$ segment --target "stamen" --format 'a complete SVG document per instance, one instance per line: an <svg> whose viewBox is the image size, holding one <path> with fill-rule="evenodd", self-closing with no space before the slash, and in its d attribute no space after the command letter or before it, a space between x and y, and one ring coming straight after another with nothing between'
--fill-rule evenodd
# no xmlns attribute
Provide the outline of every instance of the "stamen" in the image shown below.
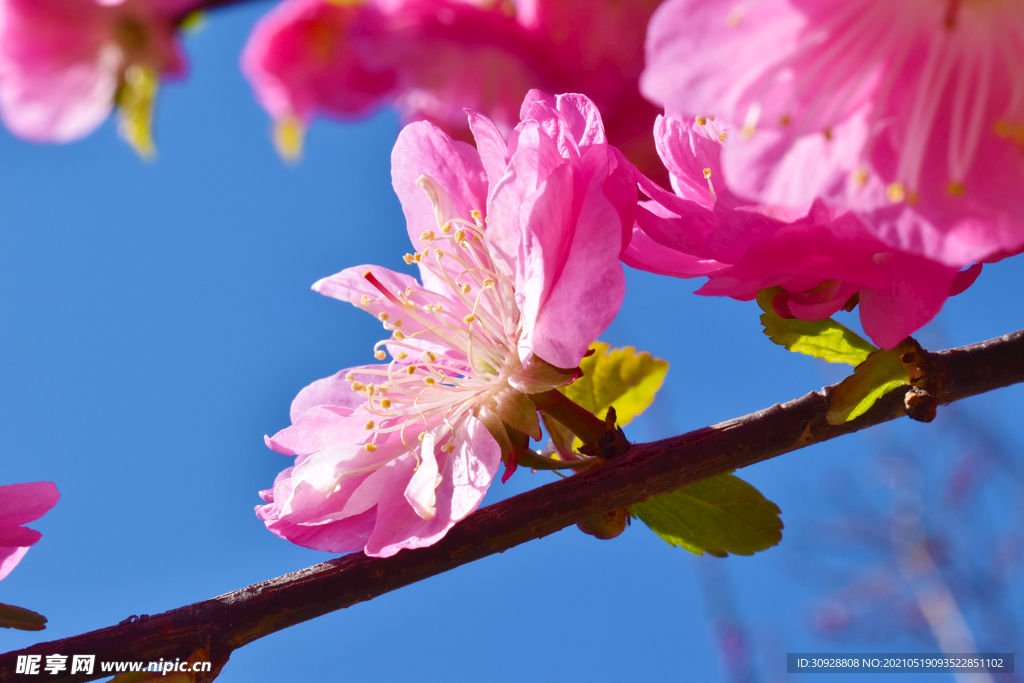
<svg viewBox="0 0 1024 683"><path fill-rule="evenodd" d="M377 316L380 321L385 322L390 318L389 314L385 312L382 312Z"/></svg>
<svg viewBox="0 0 1024 683"><path fill-rule="evenodd" d="M365 385L360 382L356 381L351 384L351 389L356 392L361 392L365 389Z"/></svg>
<svg viewBox="0 0 1024 683"><path fill-rule="evenodd" d="M381 400L380 404L382 408L386 409L390 409L392 405L391 399L385 398Z"/></svg>
<svg viewBox="0 0 1024 683"><path fill-rule="evenodd" d="M373 429L376 423L372 420L370 420L364 425L364 429L369 430Z"/></svg>
<svg viewBox="0 0 1024 683"><path fill-rule="evenodd" d="M904 201L906 196L905 190L903 184L898 182L890 183L886 189L886 195L890 202L897 203Z"/></svg>
<svg viewBox="0 0 1024 683"><path fill-rule="evenodd" d="M376 445L372 443L369 443L364 446L365 450L369 451L370 452L375 452L377 449Z"/></svg>
<svg viewBox="0 0 1024 683"><path fill-rule="evenodd" d="M405 339L405 334L399 330L395 330L392 335L395 340L401 341Z"/></svg>
<svg viewBox="0 0 1024 683"><path fill-rule="evenodd" d="M379 349L374 352L375 359L379 360L383 360L386 358L386 354L384 350Z"/></svg>

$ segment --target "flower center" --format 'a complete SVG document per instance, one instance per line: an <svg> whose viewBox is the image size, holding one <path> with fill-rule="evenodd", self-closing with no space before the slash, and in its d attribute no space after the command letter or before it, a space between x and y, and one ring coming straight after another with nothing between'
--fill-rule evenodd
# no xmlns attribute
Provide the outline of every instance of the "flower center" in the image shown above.
<svg viewBox="0 0 1024 683"><path fill-rule="evenodd" d="M930 145L945 146L945 191L952 196L962 196L970 190L970 172L984 134L993 130L998 136L1024 146L1024 125L1015 124L1024 118L1024 79L996 80L997 74L1012 73L1024 60L1024 14L1020 0L916 0L900 2L861 0L840 5L825 19L807 28L793 51L769 70L748 108L741 133L751 136L768 107L768 90L791 81L778 112L778 126L796 126L795 137L818 131L830 140L834 129L868 98L873 104L867 127L871 136L861 151L861 165L865 169L878 135L891 135L898 150L895 167L888 180L887 193L892 202L918 200ZM903 99L905 105L896 110L885 105L893 98ZM853 176L861 185L868 177L864 170ZM993 99L999 98L999 109L992 111Z"/></svg>
<svg viewBox="0 0 1024 683"><path fill-rule="evenodd" d="M521 330L520 315L511 281L495 266L484 238L485 224L480 211L472 211L472 221L454 218L421 235L422 250L404 257L407 263L416 263L442 284L441 291L408 288L403 292L392 292L369 271L363 276L389 301L405 313L393 319L387 312L377 315L392 336L375 344L374 357L383 361L388 352L393 356L389 366L360 370L358 374L380 380L366 383L351 373L352 389L367 395L366 409L374 416L365 426L373 434L366 448L375 451L378 440L396 433L409 451L415 452L406 435L417 433L421 442L426 432L440 426L434 440L443 450L454 451L453 433L456 420L499 392L520 365L516 346ZM372 300L365 294L362 303L367 306Z"/></svg>

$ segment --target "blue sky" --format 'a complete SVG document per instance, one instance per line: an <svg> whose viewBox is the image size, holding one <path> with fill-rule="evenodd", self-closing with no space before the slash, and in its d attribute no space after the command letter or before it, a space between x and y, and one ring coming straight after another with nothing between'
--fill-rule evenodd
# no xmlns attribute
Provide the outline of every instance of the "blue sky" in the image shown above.
<svg viewBox="0 0 1024 683"><path fill-rule="evenodd" d="M66 146L35 146L0 133L0 427L4 438L0 482L56 481L63 498L35 527L45 535L0 587L0 601L39 610L51 620L43 634L0 631L0 651L112 625L131 615L158 613L324 561L332 556L294 546L267 532L251 509L289 459L264 448L262 437L287 425L289 402L305 384L349 366L369 362L380 324L352 307L310 292L312 282L352 265L375 263L398 269L408 248L400 207L390 187L389 157L399 123L390 111L358 124L317 123L310 129L304 160L294 168L280 162L269 141L269 123L236 66L251 23L270 5L256 4L219 11L187 43L193 71L187 81L163 87L159 101L156 162L142 163L116 136L110 122L86 140ZM898 424L790 454L739 473L783 509L783 545L754 557L700 558L666 545L639 523L614 541L599 541L571 529L255 642L234 654L220 681L720 681L730 676L721 663L714 625L722 617L743 625L750 645L752 680L785 681L785 652L935 651L935 645L894 619L886 631L833 641L814 628L817 607L854 575L878 565L881 552L836 534L827 522L853 509L865 523L891 509L890 472L879 452L916 452L926 482L941 480L958 455L954 429L969 415L988 425L1011 452L1024 441L1019 416L1024 394L1019 386L965 402L960 412L944 410L934 425ZM623 312L602 338L616 346L634 345L672 362L658 403L626 430L633 442L667 437L785 401L841 379L845 369L786 352L761 334L756 304L692 296L698 284L631 271ZM938 348L978 341L1024 327L1024 271L1018 258L986 267L981 279L917 336L927 347ZM970 519L1016 521L1020 513L995 486ZM549 481L552 475L521 471L487 495L490 503ZM1004 589L1011 622L1021 628L1021 586L1011 577ZM950 518L940 496L925 516L936 524Z"/></svg>

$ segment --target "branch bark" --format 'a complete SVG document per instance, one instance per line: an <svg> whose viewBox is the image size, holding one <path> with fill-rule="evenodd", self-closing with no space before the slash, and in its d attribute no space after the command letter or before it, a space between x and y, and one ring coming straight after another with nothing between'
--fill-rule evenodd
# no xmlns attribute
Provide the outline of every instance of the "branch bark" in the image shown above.
<svg viewBox="0 0 1024 683"><path fill-rule="evenodd" d="M96 661L151 661L196 658L213 663L213 673L197 676L199 681L212 680L234 650L265 635L377 596L619 508L623 508L689 484L906 415L903 390L897 390L879 400L873 408L855 421L836 426L827 424L826 416L834 386L762 411L662 441L633 445L625 455L561 481L551 483L472 513L432 547L402 551L390 558L370 558L358 552L192 605L84 634L0 655L0 681L14 680L17 656L31 654L96 654ZM992 340L928 355L947 366L949 374L932 390L943 404L1024 381L1024 334L1023 330ZM93 675L46 676L51 681L84 681L105 677L97 665Z"/></svg>

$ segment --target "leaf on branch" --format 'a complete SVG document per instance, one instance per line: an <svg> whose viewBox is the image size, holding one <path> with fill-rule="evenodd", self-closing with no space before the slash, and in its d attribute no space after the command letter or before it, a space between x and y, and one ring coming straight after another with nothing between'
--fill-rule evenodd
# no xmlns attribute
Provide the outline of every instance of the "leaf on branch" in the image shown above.
<svg viewBox="0 0 1024 683"><path fill-rule="evenodd" d="M863 414L880 398L898 387L911 384L911 379L898 354L890 350L883 350L874 353L855 368L854 374L842 381L832 395L831 404L826 415L827 422L832 425L838 425L852 420Z"/></svg>
<svg viewBox="0 0 1024 683"><path fill-rule="evenodd" d="M143 159L150 159L155 156L156 150L152 137L152 122L153 108L159 84L159 76L151 66L135 64L128 67L125 71L123 80L115 96L118 107L118 129L120 134L135 150Z"/></svg>
<svg viewBox="0 0 1024 683"><path fill-rule="evenodd" d="M781 539L783 526L779 508L748 483L730 474L723 474L690 485L630 507L631 514L643 521L666 542L699 555L705 552L723 558L729 554L750 555L778 544Z"/></svg>
<svg viewBox="0 0 1024 683"><path fill-rule="evenodd" d="M48 621L46 617L33 611L19 607L0 603L0 627L7 628L30 631L39 631L45 629L45 625Z"/></svg>
<svg viewBox="0 0 1024 683"><path fill-rule="evenodd" d="M632 346L609 350L609 343L595 342L591 347L595 353L582 359L580 366L584 375L571 384L558 389L574 402L603 419L609 407L614 405L617 415L617 423L621 426L628 424L634 417L642 413L653 401L655 394L661 386L669 366L667 361L653 358L649 352L637 353Z"/></svg>
<svg viewBox="0 0 1024 683"><path fill-rule="evenodd" d="M771 341L793 351L835 363L845 363L856 366L864 361L873 352L879 349L845 326L829 318L821 321L806 321L794 318L784 318L777 313L771 303L776 295L782 291L780 287L761 290L757 296L757 303L764 312L760 317L765 333Z"/></svg>

